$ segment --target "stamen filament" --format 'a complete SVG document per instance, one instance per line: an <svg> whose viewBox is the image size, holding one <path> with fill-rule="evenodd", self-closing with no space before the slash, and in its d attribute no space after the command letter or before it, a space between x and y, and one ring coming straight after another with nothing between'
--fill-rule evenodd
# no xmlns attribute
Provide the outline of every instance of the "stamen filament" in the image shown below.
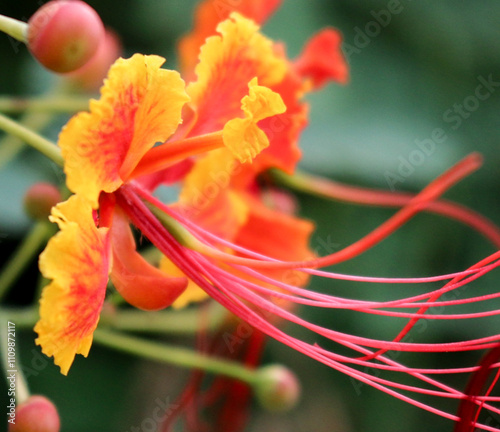
<svg viewBox="0 0 500 432"><path fill-rule="evenodd" d="M400 332L393 340L395 342L402 340L417 323L431 306L429 304L426 304L417 311L418 316L420 317L412 318ZM459 282L466 277L464 276L458 276L445 285L445 286L429 297L429 302L434 302L438 300L441 295L450 290L450 286ZM471 269L475 269L479 268L485 264L488 264L491 260L496 258L500 255L500 251L493 255L482 260L471 267ZM384 353L386 350L383 349L373 354L374 358Z"/></svg>
<svg viewBox="0 0 500 432"><path fill-rule="evenodd" d="M392 207L402 207L406 205L414 198L415 194L371 189L348 185L328 179L322 178L302 172L295 172L293 176L278 170L271 170L271 175L278 183L299 191L315 195L324 198L362 205ZM500 247L500 229L489 219L469 208L447 200L440 200L429 203L425 211L441 215L458 221L473 228L494 244L496 247Z"/></svg>
<svg viewBox="0 0 500 432"><path fill-rule="evenodd" d="M345 357L323 349L316 344L312 345L286 334L270 323L268 315L275 315L297 324L368 357L373 353L365 347L403 351L426 352L461 351L487 349L498 345L499 335L453 343L396 343L350 335L320 327L303 320L268 300L248 290L248 281L243 280L238 283L231 275L202 255L189 250L177 243L172 235L153 215L145 217L148 209L131 187L121 187L118 196L119 204L126 212L134 224L167 256L188 276L215 300L254 327L294 349L318 361L399 399L449 419L458 420L456 416L420 402L397 391L402 390L459 399L463 399L467 395L444 387L439 382L418 374L422 372L439 374L470 372L470 368L464 369L422 370L409 368L395 363L387 363L388 359L382 356L378 357L385 365L360 359ZM444 393L422 387L416 387L396 382L389 381L351 367L349 363L369 365L373 368L387 369L395 372L408 373L419 379L445 391ZM486 425L476 424L479 429L499 431ZM487 396L480 400L495 401L499 398ZM489 410L495 409L488 405Z"/></svg>
<svg viewBox="0 0 500 432"><path fill-rule="evenodd" d="M432 182L417 195L403 208L386 221L359 240L343 249L330 255L311 260L290 262L274 261L265 261L231 255L203 243L190 234L183 237L184 245L205 255L228 263L239 264L257 268L280 269L303 268L315 268L333 265L354 258L382 241L418 213L428 207L429 203L436 199L459 181L480 167L482 160L480 154L474 153L465 158Z"/></svg>

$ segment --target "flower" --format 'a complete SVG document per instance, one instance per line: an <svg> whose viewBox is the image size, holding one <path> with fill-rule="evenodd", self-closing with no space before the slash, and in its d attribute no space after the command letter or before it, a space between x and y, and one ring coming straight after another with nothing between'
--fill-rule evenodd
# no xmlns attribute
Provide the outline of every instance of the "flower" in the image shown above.
<svg viewBox="0 0 500 432"><path fill-rule="evenodd" d="M450 306L496 298L498 294L450 300L442 297L500 265L498 252L460 273L424 278L373 278L335 274L317 269L351 259L380 242L419 212L430 208L485 228L478 220L450 205L436 205L441 194L481 165L480 156L473 154L439 177L419 194L404 200L404 207L375 230L348 247L324 257L315 257L308 244L314 225L295 216L272 189L262 186L261 174L273 167L292 174L301 155L296 142L306 123L307 107L302 98L305 93L321 87L329 78L345 82L347 68L340 63L339 38L330 31L320 33L308 44L299 59L288 61L283 48L261 35L256 23L234 12L217 26L218 35L209 35L200 51L199 64L187 67L187 87L176 72L159 70L163 60L155 56L134 55L130 60L119 60L112 68L99 101L91 103L90 113L81 113L70 121L60 136L68 187L75 195L55 208L51 217L62 228L39 259L43 274L52 280L41 299L41 319L36 328L42 348L66 374L76 353L87 355L105 294L109 274L118 291L133 305L151 310L171 304L190 286L185 304L206 294L259 331L322 363L389 394L447 418L458 420L454 415L425 404L406 393L428 395L460 400L471 398L474 405L493 410L494 396L475 397L447 386L433 376L481 371L482 367L423 369L400 364L391 352L428 353L479 350L497 347L500 335L454 342L424 342L405 339L425 316L436 320L480 318L498 314L498 310L449 314L428 314L431 307ZM385 339L345 333L320 326L296 315L293 305L345 310L406 320L394 338ZM376 283L422 283L450 280L442 287L417 295L400 295L386 301L361 300L314 292L302 287L310 276ZM161 270L150 265L137 253L129 224L134 225L164 256ZM165 204L151 193L160 184L180 183L181 190L178 202ZM277 326L285 320L313 332L313 342L298 339ZM323 50L334 48L336 64L321 62ZM342 347L341 353L320 346L322 340ZM414 385L398 379L400 375L416 380ZM391 373L390 379L379 375L380 371Z"/></svg>
<svg viewBox="0 0 500 432"><path fill-rule="evenodd" d="M263 119L283 112L285 107L279 95L257 81L281 73L274 68L281 62L279 58L274 59L268 42L247 19L236 17L226 24L225 44L235 51L235 63L250 43L262 54L262 63L270 62L260 75L250 78L243 88L239 79L235 82L241 92L241 106L231 106L231 110L215 115L220 101L214 96L211 101L196 100L195 93L210 84L211 69L200 62L200 83L187 93L184 82L177 72L159 69L164 60L156 56L135 55L128 60L119 59L110 70L99 100L91 102L90 112L80 113L71 119L61 132L59 142L64 160L68 188L76 194L53 209L51 220L59 225L61 230L50 242L40 258L40 270L53 282L44 290L41 301L40 319L35 328L39 336L37 341L46 355L53 356L63 374L67 373L76 353L87 355L105 296L108 274L119 292L129 303L142 309L155 310L169 306L187 286L186 276L168 277L165 273L149 264L137 253L129 222L117 199L120 190L128 184L151 185L152 177L159 174L163 179L176 172L179 162L186 162L190 156L226 146L240 163L250 162L270 142L256 124ZM191 111L197 113L181 128L183 106L191 100ZM241 41L236 38L240 30L248 34L247 39ZM208 62L217 53L206 48ZM61 254L65 256L64 265L59 267Z"/></svg>
<svg viewBox="0 0 500 432"><path fill-rule="evenodd" d="M269 46L270 41L259 38L251 43L254 49L239 54L226 37L240 18L234 14L216 28L223 37L213 36L216 21L236 10L260 22L276 8L279 2L259 3L244 1L231 8L218 9L210 2L202 2L197 9L195 29L180 42L180 55L184 76L208 77L189 84L187 90L196 105L200 107L196 114L203 133L209 131L205 117L212 115L204 110L203 101L211 100L216 92L226 95L221 105L227 107L235 106L240 94L234 90L233 69L243 84L254 75L272 90L279 94L287 107L286 112L262 120L258 125L267 135L270 145L255 158L252 164L240 164L228 149L220 149L198 159L183 181L177 211L198 225L243 247L280 259L302 260L314 256L307 243L315 227L312 223L295 217L289 212L282 212L275 203L269 202L270 193L257 185L257 177L270 168L277 168L292 174L301 155L298 145L300 133L307 124L308 105L303 101L307 92L320 87L310 76L322 76L321 85L330 80L344 83L347 78L347 66L340 49L341 36L333 29L323 30L306 45L303 53L294 62L288 59L281 44L273 43L267 58L254 56L264 44ZM188 289L174 305L181 306L192 300L197 302L207 294L190 282ZM304 286L308 278L289 270L268 272L268 276L293 278L298 285ZM258 26L247 20L246 32L240 31L240 38L252 40ZM210 72L219 68L220 58L230 59L225 66L231 72L224 77ZM162 266L165 270L178 273L170 261L164 259ZM196 67L195 54L208 36L207 43L201 47L200 62ZM269 239L269 232L276 234ZM245 69L238 66L245 63ZM310 65L301 68L300 64Z"/></svg>

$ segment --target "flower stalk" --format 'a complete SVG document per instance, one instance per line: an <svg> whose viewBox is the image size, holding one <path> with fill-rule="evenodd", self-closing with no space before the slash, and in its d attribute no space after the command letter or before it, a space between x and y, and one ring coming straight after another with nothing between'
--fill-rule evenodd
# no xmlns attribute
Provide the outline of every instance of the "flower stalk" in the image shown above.
<svg viewBox="0 0 500 432"><path fill-rule="evenodd" d="M54 232L54 227L47 221L41 221L34 224L31 230L19 246L0 271L0 302L5 296L9 289L33 259L47 240Z"/></svg>
<svg viewBox="0 0 500 432"><path fill-rule="evenodd" d="M46 156L58 165L63 166L64 162L59 148L52 142L34 132L22 125L1 114L0 115L0 129L7 133L15 136L24 141L33 148Z"/></svg>
<svg viewBox="0 0 500 432"><path fill-rule="evenodd" d="M2 31L8 35L24 43L27 43L27 37L28 27L27 23L17 20L0 14L0 31Z"/></svg>
<svg viewBox="0 0 500 432"><path fill-rule="evenodd" d="M88 102L88 97L64 95L60 95L58 96L49 96L34 98L24 98L0 97L0 112L13 114L22 113L26 111L34 112L55 113L73 113L87 109L89 101Z"/></svg>
<svg viewBox="0 0 500 432"><path fill-rule="evenodd" d="M174 365L185 368L192 368L226 376L240 380L251 385L257 383L259 378L258 373L254 370L249 369L236 362L211 357L191 350L162 343L155 343L113 331L99 329L94 332L95 341L100 344L117 350L126 353L138 356L144 358Z"/></svg>

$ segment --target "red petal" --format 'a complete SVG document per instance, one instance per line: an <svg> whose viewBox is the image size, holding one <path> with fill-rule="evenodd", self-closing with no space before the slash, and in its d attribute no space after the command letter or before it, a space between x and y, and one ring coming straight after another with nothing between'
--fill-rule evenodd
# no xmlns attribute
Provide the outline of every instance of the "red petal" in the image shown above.
<svg viewBox="0 0 500 432"><path fill-rule="evenodd" d="M188 279L184 277L166 277L165 273L148 263L136 250L136 245L126 217L117 209L111 230L112 236L113 266L110 277L115 287L128 303L138 308L146 310L158 310L169 306L187 287Z"/></svg>
<svg viewBox="0 0 500 432"><path fill-rule="evenodd" d="M303 77L312 78L313 89L317 89L325 85L330 80L345 84L348 79L348 67L340 47L342 40L341 35L336 31L332 29L324 29L314 36L306 45L302 53L295 61L295 67L298 73Z"/></svg>

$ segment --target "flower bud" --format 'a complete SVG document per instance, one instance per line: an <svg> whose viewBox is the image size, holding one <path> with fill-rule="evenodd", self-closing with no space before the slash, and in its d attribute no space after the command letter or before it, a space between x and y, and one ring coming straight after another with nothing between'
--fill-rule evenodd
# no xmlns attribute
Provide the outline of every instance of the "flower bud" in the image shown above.
<svg viewBox="0 0 500 432"><path fill-rule="evenodd" d="M97 13L87 4L79 0L54 0L45 4L32 16L28 22L27 45L32 54L40 63L53 72L62 73L73 71L84 65L96 52L99 45L104 37L104 28L101 20Z"/></svg>
<svg viewBox="0 0 500 432"><path fill-rule="evenodd" d="M47 219L51 212L51 208L62 200L61 192L52 184L39 182L31 186L26 193L24 199L24 207L27 214L32 218L36 220L47 220Z"/></svg>
<svg viewBox="0 0 500 432"><path fill-rule="evenodd" d="M45 397L36 395L30 397L16 408L15 423L9 423L9 432L58 432L60 429L60 419L56 408L52 402Z"/></svg>
<svg viewBox="0 0 500 432"><path fill-rule="evenodd" d="M257 399L263 407L271 411L286 411L294 407L299 400L300 392L300 384L296 376L290 370L283 366L279 365L272 365L261 368L258 372L257 382L254 387Z"/></svg>
<svg viewBox="0 0 500 432"><path fill-rule="evenodd" d="M121 54L122 48L119 38L113 31L107 29L105 35L93 57L84 65L75 71L67 74L66 77L76 86L85 91L96 91L101 87L110 67Z"/></svg>

